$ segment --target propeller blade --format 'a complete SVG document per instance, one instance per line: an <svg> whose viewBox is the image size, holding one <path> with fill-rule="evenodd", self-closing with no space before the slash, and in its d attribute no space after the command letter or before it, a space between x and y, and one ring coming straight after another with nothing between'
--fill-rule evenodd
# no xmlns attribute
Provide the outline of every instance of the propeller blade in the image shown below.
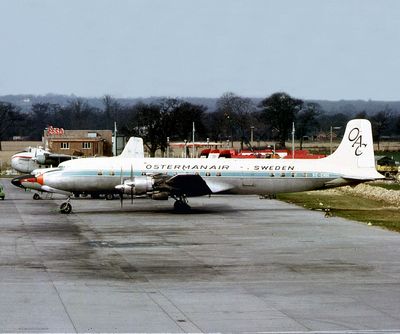
<svg viewBox="0 0 400 334"><path fill-rule="evenodd" d="M123 186L120 190L120 200L121 210L123 206L123 192L124 194ZM121 164L120 177L120 184L121 186L123 181L122 170L122 166Z"/></svg>
<svg viewBox="0 0 400 334"><path fill-rule="evenodd" d="M131 204L133 204L133 185L131 185ZM131 180L133 184L133 166L131 163Z"/></svg>

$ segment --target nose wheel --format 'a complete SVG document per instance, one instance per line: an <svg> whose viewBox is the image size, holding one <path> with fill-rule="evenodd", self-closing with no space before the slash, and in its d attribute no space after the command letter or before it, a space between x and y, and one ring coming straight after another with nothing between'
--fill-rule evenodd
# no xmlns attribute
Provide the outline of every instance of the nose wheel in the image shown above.
<svg viewBox="0 0 400 334"><path fill-rule="evenodd" d="M63 202L60 206L60 213L67 214L71 213L72 211L72 206L69 201L70 201L69 197L66 202Z"/></svg>

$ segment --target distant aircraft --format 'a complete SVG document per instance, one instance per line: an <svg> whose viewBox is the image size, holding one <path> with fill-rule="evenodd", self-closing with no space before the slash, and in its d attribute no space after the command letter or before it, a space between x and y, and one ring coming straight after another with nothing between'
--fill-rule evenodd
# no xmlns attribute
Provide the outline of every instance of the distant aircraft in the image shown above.
<svg viewBox="0 0 400 334"><path fill-rule="evenodd" d="M75 159L76 157L70 155L51 153L41 147L36 148L30 147L23 151L19 152L15 154L11 157L11 164L12 168L21 173L30 173L34 170L40 168L52 166L56 167L62 162L68 160Z"/></svg>
<svg viewBox="0 0 400 334"><path fill-rule="evenodd" d="M43 161L43 156L48 157L47 152L39 148L40 149L33 149L15 154L12 158L12 167L18 171L24 172L26 171L30 173L15 178L10 182L19 188L36 190L37 192L33 194L33 199L37 200L41 198L38 192L43 193L54 193L53 191L38 183L36 177L46 172L54 170L59 170L57 167L53 168L40 168L32 169L32 165L38 165L37 162ZM144 153L143 142L142 138L135 137L131 137L125 147L123 151L117 158L144 158ZM114 194L119 192L115 190L108 192L103 192L109 199L113 197ZM57 193L66 195L70 195L70 192L64 192L60 190ZM67 167L69 161L73 161L69 155L70 158L63 162ZM87 194L98 195L98 192L86 192ZM92 158L96 160L101 158ZM77 195L81 192L75 192ZM84 159L91 159L89 158L81 158ZM50 155L54 157L54 154Z"/></svg>
<svg viewBox="0 0 400 334"><path fill-rule="evenodd" d="M367 120L356 119L349 122L341 143L335 152L326 158L316 159L232 159L138 158L94 158L73 160L62 163L59 168L41 174L36 177L36 182L46 189L56 193L109 192L115 189L121 194L121 206L124 193L132 197L145 195L155 200L166 200L170 197L175 199L174 209L185 211L190 208L187 202L187 197L225 193L232 194L272 194L288 192L299 192L353 184L384 178L375 168L371 123ZM69 196L67 201L61 204L60 209L61 213L69 213L72 209Z"/></svg>

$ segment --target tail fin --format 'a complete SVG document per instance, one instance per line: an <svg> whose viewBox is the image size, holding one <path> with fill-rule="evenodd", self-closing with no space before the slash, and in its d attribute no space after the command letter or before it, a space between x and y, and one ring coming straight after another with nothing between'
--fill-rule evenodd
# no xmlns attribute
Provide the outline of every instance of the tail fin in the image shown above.
<svg viewBox="0 0 400 334"><path fill-rule="evenodd" d="M127 143L124 149L120 155L119 156L119 157L126 158L144 158L144 154L143 139L138 137L131 137Z"/></svg>
<svg viewBox="0 0 400 334"><path fill-rule="evenodd" d="M340 164L345 170L349 172L349 178L352 174L360 176L355 178L366 179L373 179L382 178L382 175L377 172L375 168L375 163L372 132L371 124L368 120L362 119L355 119L348 122L346 128L343 138L339 146L334 153L327 158L336 164Z"/></svg>

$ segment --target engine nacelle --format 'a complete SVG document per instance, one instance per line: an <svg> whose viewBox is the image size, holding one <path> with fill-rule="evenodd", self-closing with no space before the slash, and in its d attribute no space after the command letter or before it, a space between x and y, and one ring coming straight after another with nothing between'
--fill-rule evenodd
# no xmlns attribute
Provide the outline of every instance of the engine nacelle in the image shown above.
<svg viewBox="0 0 400 334"><path fill-rule="evenodd" d="M117 185L115 188L121 191L126 194L141 195L147 194L149 192L153 190L153 181L152 177L148 176L137 176L139 177L135 177L132 179L127 180L121 185Z"/></svg>
<svg viewBox="0 0 400 334"><path fill-rule="evenodd" d="M162 192L156 192L152 194L152 199L155 200L168 200L169 196L169 193L164 191L160 191Z"/></svg>
<svg viewBox="0 0 400 334"><path fill-rule="evenodd" d="M46 160L47 158L45 154L38 154L37 156L32 159L37 162L37 163L41 165L45 165L46 164Z"/></svg>
<svg viewBox="0 0 400 334"><path fill-rule="evenodd" d="M134 177L133 181L134 189L134 193L140 195L145 194L153 189L153 181L152 177L148 176L140 176L138 177Z"/></svg>

